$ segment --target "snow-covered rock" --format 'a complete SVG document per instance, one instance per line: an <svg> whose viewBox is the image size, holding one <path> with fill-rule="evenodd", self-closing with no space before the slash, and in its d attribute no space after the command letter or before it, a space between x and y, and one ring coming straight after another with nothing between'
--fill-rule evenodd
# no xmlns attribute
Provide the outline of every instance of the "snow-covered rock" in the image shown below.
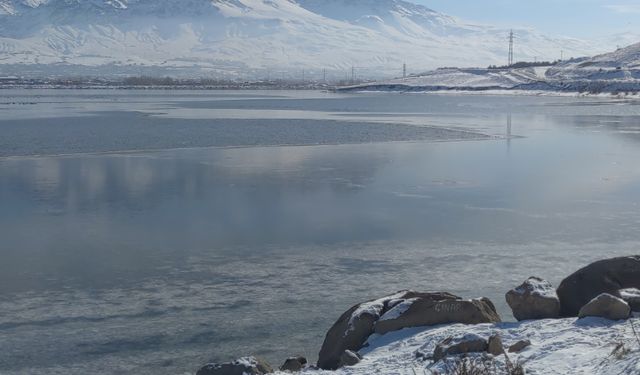
<svg viewBox="0 0 640 375"><path fill-rule="evenodd" d="M479 353L486 352L488 348L488 341L484 338L476 334L473 333L469 334L465 334L461 336L447 338L441 342L437 344L434 350L432 358L435 362L442 360L448 356L471 353Z"/></svg>
<svg viewBox="0 0 640 375"><path fill-rule="evenodd" d="M553 286L547 281L537 277L531 277L522 284L506 293L506 300L513 312L514 317L519 320L558 318L560 314L560 301Z"/></svg>
<svg viewBox="0 0 640 375"><path fill-rule="evenodd" d="M270 365L264 361L255 357L244 357L232 362L219 364L213 363L205 365L197 371L196 375L262 375L269 374L274 372Z"/></svg>
<svg viewBox="0 0 640 375"><path fill-rule="evenodd" d="M361 349L368 338L374 333L381 334L410 327L451 323L475 324L501 321L492 302L485 298L466 300L454 295L443 292L425 292L403 291L378 299L356 305L343 313L328 331L319 353L318 366L324 369L335 369L341 366L341 357L346 350L357 351Z"/></svg>
<svg viewBox="0 0 640 375"><path fill-rule="evenodd" d="M411 291L403 291L374 300L358 304L354 306L341 315L327 333L319 354L318 367L326 369L335 369L339 367L341 363L341 357L346 350L356 351L362 348L369 336L374 333L376 322L389 311L396 306L414 298L416 293ZM454 300L459 297L446 293L434 293L431 298L439 300Z"/></svg>

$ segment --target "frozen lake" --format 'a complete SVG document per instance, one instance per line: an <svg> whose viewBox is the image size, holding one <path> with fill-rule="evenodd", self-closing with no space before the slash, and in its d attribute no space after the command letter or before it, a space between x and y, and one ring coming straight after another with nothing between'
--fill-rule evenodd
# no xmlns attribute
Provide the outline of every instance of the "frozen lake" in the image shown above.
<svg viewBox="0 0 640 375"><path fill-rule="evenodd" d="M177 374L193 372L207 360L226 360L247 354L261 355L279 366L286 356L303 354L314 360L326 331L343 310L362 300L407 288L448 291L466 297L486 296L493 299L504 319L511 319L503 293L533 274L555 282L593 259L640 252L640 102L580 98L374 94L346 95L315 92L34 91L2 90L0 98L0 374L79 374L94 373Z"/></svg>

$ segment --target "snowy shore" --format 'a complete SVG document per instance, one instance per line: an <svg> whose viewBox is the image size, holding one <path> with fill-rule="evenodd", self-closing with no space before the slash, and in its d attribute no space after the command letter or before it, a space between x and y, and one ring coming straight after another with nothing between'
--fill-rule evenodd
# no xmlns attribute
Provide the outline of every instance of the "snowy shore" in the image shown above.
<svg viewBox="0 0 640 375"><path fill-rule="evenodd" d="M550 283L538 277L531 277L506 293L505 298L518 322L502 322L492 301L484 297L467 299L445 292L419 292L408 290L358 304L345 311L327 332L316 366L309 366L306 359L300 356L288 358L276 373L292 372L312 375L423 374L485 375L564 374L640 374L640 256L629 256L601 260L590 264L564 278L557 289ZM210 363L200 369L196 375L231 375L248 373L255 375L274 373L270 365L254 357L245 357L231 363L222 364Z"/></svg>
<svg viewBox="0 0 640 375"><path fill-rule="evenodd" d="M540 320L506 323L471 325L446 325L434 327L411 328L382 335L373 335L368 342L369 346L361 351L363 358L359 364L334 371L307 369L302 374L319 375L349 375L394 374L403 375L445 373L446 361L435 362L418 358L417 353L432 352L436 344L448 337L472 333L486 338L495 333L500 334L506 346L522 339L529 339L532 344L520 353L509 354L510 361L522 363L527 374L600 374L604 375L619 374L640 374L640 344L637 340L631 324L640 329L640 318L636 317L627 321L613 321L601 318L586 318L578 320L574 318ZM620 356L612 355L615 347L622 342L630 352ZM505 364L505 356L497 356L495 359L499 368ZM285 371L276 374L285 375Z"/></svg>

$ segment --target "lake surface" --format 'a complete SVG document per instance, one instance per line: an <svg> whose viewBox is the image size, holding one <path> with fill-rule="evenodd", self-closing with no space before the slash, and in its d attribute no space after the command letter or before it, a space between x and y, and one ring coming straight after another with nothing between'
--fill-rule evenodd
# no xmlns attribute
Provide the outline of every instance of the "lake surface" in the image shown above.
<svg viewBox="0 0 640 375"><path fill-rule="evenodd" d="M359 301L404 289L444 290L466 297L489 296L505 319L512 319L503 293L533 274L555 283L592 259L640 253L640 102L585 98L375 94L346 95L315 92L66 91L0 90L0 374L76 374L97 373L174 374L191 373L208 360L227 360L249 354L261 355L277 366L289 355L304 354L314 361L326 331L342 312Z"/></svg>

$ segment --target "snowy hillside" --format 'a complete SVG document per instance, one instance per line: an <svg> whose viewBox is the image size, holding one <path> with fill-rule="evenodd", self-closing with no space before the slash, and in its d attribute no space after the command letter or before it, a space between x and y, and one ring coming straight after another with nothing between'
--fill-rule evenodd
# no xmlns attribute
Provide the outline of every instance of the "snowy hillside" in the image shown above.
<svg viewBox="0 0 640 375"><path fill-rule="evenodd" d="M640 92L640 43L605 54L569 60L552 66L543 66L507 69L458 68L440 69L405 78L386 80L343 88L348 91L426 91L459 90L467 91L510 90L604 93L632 93L636 94Z"/></svg>
<svg viewBox="0 0 640 375"><path fill-rule="evenodd" d="M541 67L535 68L529 68L505 70L498 70L475 68L462 69L458 68L439 69L421 74L421 75L389 80L356 86L354 88L363 88L371 90L409 90L413 89L424 90L445 90L449 89L468 90L481 89L485 90L492 89L513 89L519 86L539 82L545 82L547 68Z"/></svg>
<svg viewBox="0 0 640 375"><path fill-rule="evenodd" d="M306 78L320 78L325 68L332 79L343 78L354 65L359 76L398 76L405 61L413 72L453 65L482 66L505 63L507 30L487 26L470 24L419 5L399 0L65 0L0 0L0 69L14 74L31 69L60 71L70 65L83 65L105 73L120 71L147 73L151 70L230 76L244 75L300 78L302 69L306 69ZM516 57L527 61L534 57L552 59L558 56L561 49L569 56L584 56L605 52L608 41L585 41L568 38L545 36L533 30L515 30L518 37Z"/></svg>
<svg viewBox="0 0 640 375"><path fill-rule="evenodd" d="M567 79L609 80L635 80L640 79L640 42L621 49L615 51L590 58L584 58L571 61L549 70L548 74L550 78Z"/></svg>

